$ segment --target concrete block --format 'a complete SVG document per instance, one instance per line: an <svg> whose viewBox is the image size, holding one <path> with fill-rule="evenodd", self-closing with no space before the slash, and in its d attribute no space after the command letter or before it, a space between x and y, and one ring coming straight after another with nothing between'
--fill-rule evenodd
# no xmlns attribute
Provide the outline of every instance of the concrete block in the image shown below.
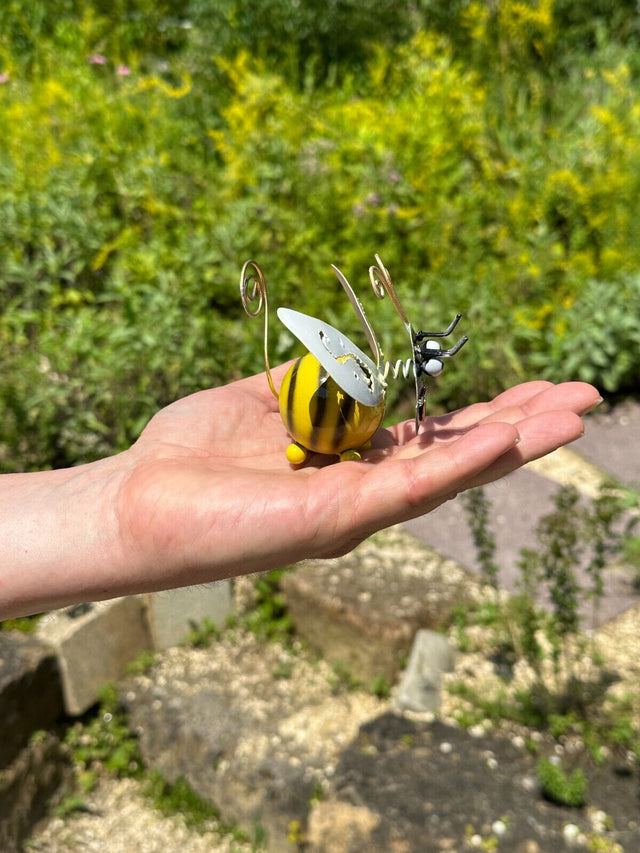
<svg viewBox="0 0 640 853"><path fill-rule="evenodd" d="M200 625L206 620L210 620L217 628L222 628L233 607L232 583L228 580L218 582L153 593L142 596L145 604L147 620L154 649L160 651L179 644L185 639L194 626Z"/></svg>
<svg viewBox="0 0 640 853"><path fill-rule="evenodd" d="M26 848L23 843L30 835L36 825L72 786L74 777L73 765L67 748L52 733L40 731L20 752L14 760L0 775L0 850L4 853L22 853Z"/></svg>
<svg viewBox="0 0 640 853"><path fill-rule="evenodd" d="M81 714L97 701L99 691L106 683L116 680L124 675L127 664L142 652L151 648L151 641L145 618L143 603L138 596L113 599L108 601L70 607L50 613L41 620L38 629L39 637L51 645L57 654L62 680L65 707L68 713L74 715Z"/></svg>
<svg viewBox="0 0 640 853"><path fill-rule="evenodd" d="M0 634L0 769L8 765L28 742L32 734L36 731L50 728L63 714L63 706L61 681L55 654L51 648L34 636L12 631L3 630Z"/></svg>
<svg viewBox="0 0 640 853"><path fill-rule="evenodd" d="M441 697L441 683L443 674L454 670L455 654L453 647L442 634L423 628L416 633L406 669L403 673L392 706L401 711L406 710L418 712L434 712L439 709Z"/></svg>
<svg viewBox="0 0 640 853"><path fill-rule="evenodd" d="M361 545L348 555L334 560L302 561L291 573L284 576L281 583L288 609L297 632L328 661L344 663L354 676L368 685L376 677L383 676L389 684L394 682L410 650L416 631L422 628L437 630L450 624L455 606L469 597L469 572L396 528L379 534Z"/></svg>

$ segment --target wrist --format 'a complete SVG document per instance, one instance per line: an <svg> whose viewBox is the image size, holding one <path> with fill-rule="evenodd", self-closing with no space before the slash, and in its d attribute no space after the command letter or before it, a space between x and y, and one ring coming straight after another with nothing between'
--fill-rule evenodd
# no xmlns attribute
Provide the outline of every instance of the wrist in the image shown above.
<svg viewBox="0 0 640 853"><path fill-rule="evenodd" d="M125 560L116 511L118 493L126 468L126 454L73 468L22 474L3 475L0 479L0 541L2 545L2 559L0 565L0 618L42 612L75 602L112 597L126 592Z"/></svg>

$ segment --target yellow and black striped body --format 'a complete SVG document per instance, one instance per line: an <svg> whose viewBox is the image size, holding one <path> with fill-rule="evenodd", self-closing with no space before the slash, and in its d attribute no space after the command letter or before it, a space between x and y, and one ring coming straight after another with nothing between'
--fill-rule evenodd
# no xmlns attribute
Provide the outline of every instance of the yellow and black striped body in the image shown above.
<svg viewBox="0 0 640 853"><path fill-rule="evenodd" d="M343 458L359 458L358 450L364 447L380 425L384 412L384 397L376 406L367 406L359 403L341 389L310 352L295 361L285 376L279 394L279 409L284 424L295 443L288 448L287 457L294 465L305 461L307 451L333 455L339 454Z"/></svg>

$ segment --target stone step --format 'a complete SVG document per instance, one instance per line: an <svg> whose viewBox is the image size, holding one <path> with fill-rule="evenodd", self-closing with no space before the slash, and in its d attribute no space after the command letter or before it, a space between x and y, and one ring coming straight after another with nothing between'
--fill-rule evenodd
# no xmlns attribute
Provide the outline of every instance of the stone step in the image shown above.
<svg viewBox="0 0 640 853"><path fill-rule="evenodd" d="M416 632L420 629L444 629L451 623L453 609L471 597L473 577L452 559L447 559L414 539L398 527L376 534L349 554L334 560L305 561L283 579L282 586L295 631L327 660L344 665L362 683L368 686L378 676L393 684L409 653Z"/></svg>
<svg viewBox="0 0 640 853"><path fill-rule="evenodd" d="M5 853L16 853L36 822L45 814L49 802L63 787L71 772L69 759L58 738L51 730L55 730L63 715L63 704L61 680L57 660L53 650L34 636L5 630L0 633L0 849Z"/></svg>
<svg viewBox="0 0 640 853"><path fill-rule="evenodd" d="M201 797L217 806L225 821L240 825L252 836L257 826L267 835L271 853L297 849L288 842L296 827L305 827L310 803L316 790L323 786L341 750L356 734L359 723L379 713L383 705L375 696L337 689L331 667L309 655L300 655L274 644L261 642L253 635L238 631L228 632L209 649L175 648L163 655L149 676L136 676L121 691L133 730L139 735L139 744L146 764L160 771L170 783L182 776Z"/></svg>

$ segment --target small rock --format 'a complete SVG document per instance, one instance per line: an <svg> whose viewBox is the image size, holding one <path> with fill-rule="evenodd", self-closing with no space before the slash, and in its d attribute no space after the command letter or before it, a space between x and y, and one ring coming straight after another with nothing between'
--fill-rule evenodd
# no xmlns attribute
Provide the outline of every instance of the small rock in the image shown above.
<svg viewBox="0 0 640 853"><path fill-rule="evenodd" d="M433 712L439 708L442 673L453 671L455 652L443 635L431 630L425 629L416 632L407 667L403 675L393 702L395 709L421 712Z"/></svg>
<svg viewBox="0 0 640 853"><path fill-rule="evenodd" d="M579 827L573 823L569 823L564 825L563 830L563 836L566 842L570 844L577 844L579 840L581 835L581 831Z"/></svg>
<svg viewBox="0 0 640 853"><path fill-rule="evenodd" d="M604 832L608 830L611 822L609 816L602 810L596 809L589 812L589 820L593 829L597 832Z"/></svg>
<svg viewBox="0 0 640 853"><path fill-rule="evenodd" d="M320 803L311 811L307 840L309 853L349 853L354 850L366 850L370 842L370 836L380 822L380 817L367 808L343 803Z"/></svg>
<svg viewBox="0 0 640 853"><path fill-rule="evenodd" d="M516 853L540 853L540 848L538 842L532 839L528 839L517 846Z"/></svg>
<svg viewBox="0 0 640 853"><path fill-rule="evenodd" d="M496 836L501 837L505 835L507 831L507 824L502 820L500 819L495 821L492 825L492 831Z"/></svg>

